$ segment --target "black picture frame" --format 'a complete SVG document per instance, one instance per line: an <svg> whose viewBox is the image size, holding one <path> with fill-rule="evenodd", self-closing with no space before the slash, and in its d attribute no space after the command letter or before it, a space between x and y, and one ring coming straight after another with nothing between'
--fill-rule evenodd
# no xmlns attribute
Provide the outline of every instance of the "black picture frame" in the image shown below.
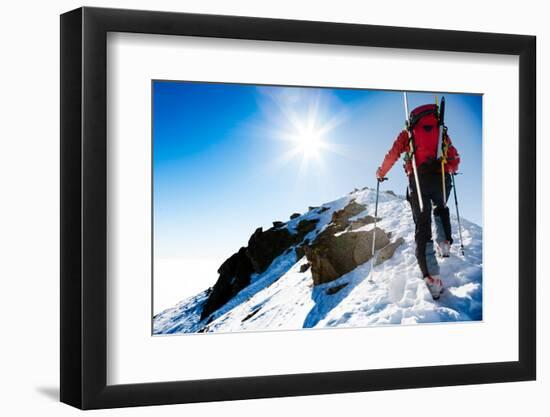
<svg viewBox="0 0 550 417"><path fill-rule="evenodd" d="M61 323L61 401L82 409L89 409L335 393L533 380L536 376L536 69L536 38L532 36L273 19L84 7L61 15L61 295L60 319ZM108 32L121 32L344 45L516 55L519 59L519 268L518 272L519 298L519 361L506 362L266 376L119 385L107 385L107 180L106 41Z"/></svg>

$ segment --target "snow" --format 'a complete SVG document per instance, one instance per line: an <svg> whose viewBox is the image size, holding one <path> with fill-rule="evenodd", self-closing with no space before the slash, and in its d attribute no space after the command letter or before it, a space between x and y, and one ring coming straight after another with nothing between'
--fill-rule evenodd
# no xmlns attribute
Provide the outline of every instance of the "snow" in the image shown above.
<svg viewBox="0 0 550 417"><path fill-rule="evenodd" d="M439 259L445 290L438 301L433 300L421 277L415 257L414 226L408 202L401 196L381 192L379 196L378 226L391 234L391 242L402 236L406 243L398 247L391 259L371 269L371 261L365 263L334 281L317 286L313 285L310 269L300 273L300 267L308 262L305 257L297 259L293 249L276 258L265 272L252 277L252 282L209 318L199 321L202 304L207 300L207 290L187 299L155 316L153 326L155 334L210 332L232 332L337 327L354 327L482 320L482 227L461 218L465 252L465 256L460 255L457 219L451 215L454 244L449 258ZM375 191L365 188L322 206L330 208L320 214L318 209L312 210L288 222L286 227L293 231L301 220L319 218L316 229L307 236L310 240L327 226L334 211L343 209L352 199L367 206L366 210L352 219L374 214ZM372 229L372 223L347 233Z"/></svg>

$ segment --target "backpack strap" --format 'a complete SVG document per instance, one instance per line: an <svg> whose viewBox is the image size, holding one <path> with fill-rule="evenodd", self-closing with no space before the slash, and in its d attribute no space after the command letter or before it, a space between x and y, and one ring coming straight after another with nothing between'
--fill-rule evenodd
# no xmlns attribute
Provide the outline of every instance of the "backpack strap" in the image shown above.
<svg viewBox="0 0 550 417"><path fill-rule="evenodd" d="M411 126L410 119L406 122L405 130L408 132L409 139L408 140L408 150L404 155L404 159L405 163L412 160L415 152L414 137L413 131Z"/></svg>

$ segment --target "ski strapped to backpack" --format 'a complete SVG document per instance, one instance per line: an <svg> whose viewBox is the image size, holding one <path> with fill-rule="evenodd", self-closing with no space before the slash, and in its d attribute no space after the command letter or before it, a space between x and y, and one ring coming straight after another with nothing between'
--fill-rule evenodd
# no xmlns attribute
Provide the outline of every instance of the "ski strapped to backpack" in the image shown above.
<svg viewBox="0 0 550 417"><path fill-rule="evenodd" d="M439 128L438 151L438 157L441 161L441 171L442 187L442 191L444 206L448 205L447 204L446 192L445 171L445 165L447 162L448 140L447 139L447 128L444 124L445 104L445 99L446 98L442 97L439 107L437 101L437 95L436 97L436 107L438 110L438 124Z"/></svg>
<svg viewBox="0 0 550 417"><path fill-rule="evenodd" d="M406 128L409 138L409 150L408 157L411 158L412 162L413 173L415 181L416 190L420 211L421 213L423 210L423 204L421 191L416 162L414 142L412 132L411 121L409 112L408 107L408 103L407 94L408 93L404 92L404 103L406 124Z"/></svg>

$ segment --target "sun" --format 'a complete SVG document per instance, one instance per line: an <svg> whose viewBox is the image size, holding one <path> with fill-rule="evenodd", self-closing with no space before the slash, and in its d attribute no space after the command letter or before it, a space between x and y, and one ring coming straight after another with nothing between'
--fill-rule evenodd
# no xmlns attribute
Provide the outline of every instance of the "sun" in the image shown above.
<svg viewBox="0 0 550 417"><path fill-rule="evenodd" d="M333 131L347 119L348 115L345 108L339 108L331 105L330 98L319 92L287 92L287 94L274 95L269 97L276 106L269 109L274 121L268 128L267 134L285 143L285 149L273 161L274 166L281 167L293 161L298 163L298 176L304 176L308 174L324 172L326 161L330 154L338 154L346 156L343 149L335 141Z"/></svg>
<svg viewBox="0 0 550 417"><path fill-rule="evenodd" d="M299 129L293 137L295 144L296 148L305 158L309 158L319 156L320 152L324 147L324 143L322 133L319 129L312 128Z"/></svg>

